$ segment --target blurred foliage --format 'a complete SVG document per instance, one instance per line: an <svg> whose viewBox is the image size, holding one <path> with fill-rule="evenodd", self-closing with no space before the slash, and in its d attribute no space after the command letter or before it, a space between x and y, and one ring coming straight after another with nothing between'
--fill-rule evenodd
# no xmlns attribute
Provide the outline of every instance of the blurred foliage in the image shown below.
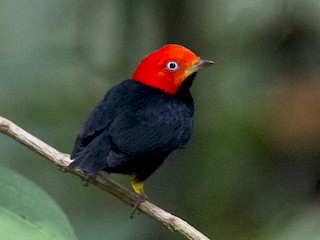
<svg viewBox="0 0 320 240"><path fill-rule="evenodd" d="M146 183L146 192L153 202L184 219L213 239L318 239L320 226L319 201L317 184L320 176L320 86L319 82L320 48L320 2L316 0L300 1L296 0L190 1L155 0L151 1L74 0L62 1L37 0L17 1L2 0L0 7L0 115L9 118L44 141L65 152L70 152L81 125L90 111L110 87L129 77L142 56L168 43L179 43L191 49L202 57L216 61L216 66L199 73L192 89L196 110L194 135L186 149L173 153L162 166ZM47 191L66 213L79 239L184 239L177 234L173 234L165 228L143 216L129 219L130 209L111 196L92 187L83 188L81 182L73 176L59 172L47 161L4 136L0 136L0 161L33 181ZM129 177L120 175L111 175L119 182L129 187Z"/></svg>
<svg viewBox="0 0 320 240"><path fill-rule="evenodd" d="M0 165L0 182L1 186L0 191L0 230L1 238L6 240L25 239L44 240L48 239L65 240L72 240L76 238L70 224L65 215L52 199L41 189L29 180L21 176L9 169Z"/></svg>

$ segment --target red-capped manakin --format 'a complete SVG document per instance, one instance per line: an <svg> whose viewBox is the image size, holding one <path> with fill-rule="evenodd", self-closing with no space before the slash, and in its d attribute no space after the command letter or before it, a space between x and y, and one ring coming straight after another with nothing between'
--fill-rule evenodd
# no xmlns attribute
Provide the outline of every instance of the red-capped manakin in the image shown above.
<svg viewBox="0 0 320 240"><path fill-rule="evenodd" d="M168 44L144 57L135 70L131 78L126 80L110 89L102 100L90 114L83 126L77 138L71 157L74 161L70 164L69 168L82 170L88 176L92 176L101 170L111 173L119 173L131 175L132 179L131 183L135 192L140 194L141 198L146 199L143 189L143 183L163 162L166 157L173 151L184 146L190 138L192 133L194 116L194 106L192 97L189 90L198 70L213 65L212 61L201 59L187 48L176 44Z"/></svg>

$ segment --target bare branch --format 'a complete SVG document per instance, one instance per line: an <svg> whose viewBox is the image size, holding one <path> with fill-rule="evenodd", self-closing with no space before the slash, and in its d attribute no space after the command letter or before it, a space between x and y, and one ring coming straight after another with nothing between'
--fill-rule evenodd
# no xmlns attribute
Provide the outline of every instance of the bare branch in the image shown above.
<svg viewBox="0 0 320 240"><path fill-rule="evenodd" d="M68 165L72 162L69 155L60 152L27 132L7 119L0 116L0 132L1 132L16 140L33 151L43 156L49 160L63 171L69 172L84 179L85 175L80 171L75 171L68 168ZM171 230L176 231L188 238L194 240L210 240L196 229L183 220L165 211L148 201L144 201L139 207L141 212L155 220L159 221ZM107 191L130 206L133 206L137 200L137 195L107 177L103 172L99 172L94 178L89 178L89 182L103 190Z"/></svg>

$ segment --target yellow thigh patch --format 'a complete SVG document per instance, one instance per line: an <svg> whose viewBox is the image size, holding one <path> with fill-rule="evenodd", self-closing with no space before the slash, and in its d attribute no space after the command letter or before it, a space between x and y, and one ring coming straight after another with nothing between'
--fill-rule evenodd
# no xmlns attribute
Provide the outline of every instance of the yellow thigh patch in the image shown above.
<svg viewBox="0 0 320 240"><path fill-rule="evenodd" d="M135 192L141 195L142 193L143 195L143 189L144 183L142 180L141 182L137 181L134 179L132 179L131 184Z"/></svg>

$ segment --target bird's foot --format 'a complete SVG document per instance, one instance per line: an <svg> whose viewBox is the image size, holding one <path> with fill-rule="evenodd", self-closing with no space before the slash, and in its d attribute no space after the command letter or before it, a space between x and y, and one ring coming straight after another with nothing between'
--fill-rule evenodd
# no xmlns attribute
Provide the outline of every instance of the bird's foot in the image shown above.
<svg viewBox="0 0 320 240"><path fill-rule="evenodd" d="M59 170L64 173L68 172L67 171L67 169L65 167L57 166L58 170Z"/></svg>
<svg viewBox="0 0 320 240"><path fill-rule="evenodd" d="M86 176L83 180L83 186L85 187L89 186L89 180L90 176Z"/></svg>
<svg viewBox="0 0 320 240"><path fill-rule="evenodd" d="M139 215L140 213L139 208L141 203L148 200L148 197L143 193L144 194L140 194L136 201L134 205L131 213L130 216L131 219L135 217L136 213L137 214Z"/></svg>

